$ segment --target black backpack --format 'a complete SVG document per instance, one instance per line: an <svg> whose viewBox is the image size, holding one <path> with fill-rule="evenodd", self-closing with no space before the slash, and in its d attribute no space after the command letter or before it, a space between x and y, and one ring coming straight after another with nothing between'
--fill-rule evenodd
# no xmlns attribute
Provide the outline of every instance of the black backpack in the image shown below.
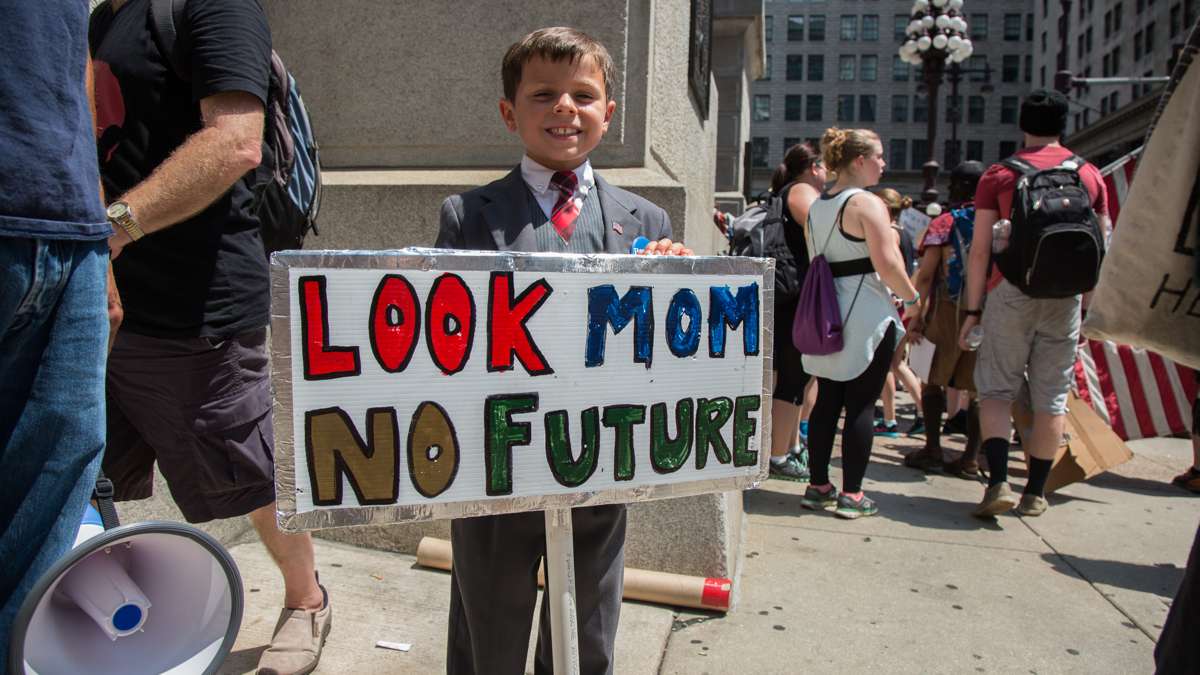
<svg viewBox="0 0 1200 675"><path fill-rule="evenodd" d="M731 251L733 255L753 257L772 258L776 260L775 281L775 296L777 301L798 298L802 279L801 262L806 269L809 260L798 261L787 241L784 231L786 226L783 211L790 185L783 188L779 194L769 193L755 205L751 206L731 223Z"/></svg>
<svg viewBox="0 0 1200 675"><path fill-rule="evenodd" d="M308 231L318 234L316 223L321 194L321 172L318 149L308 114L294 79L277 53L272 49L266 112L263 160L254 173L255 211L260 221L263 244L267 255L275 251L301 248ZM151 23L156 43L178 78L189 81L186 0L150 0Z"/></svg>
<svg viewBox="0 0 1200 675"><path fill-rule="evenodd" d="M1014 156L1000 163L1018 174L1010 215L1011 231L1007 248L996 256L995 260L1004 277L1028 296L1035 298L1065 298L1090 291L1097 285L1104 252L1104 236L1098 219L1091 205L1091 198L1078 173L1085 161L1074 155L1057 166L1041 170Z"/></svg>

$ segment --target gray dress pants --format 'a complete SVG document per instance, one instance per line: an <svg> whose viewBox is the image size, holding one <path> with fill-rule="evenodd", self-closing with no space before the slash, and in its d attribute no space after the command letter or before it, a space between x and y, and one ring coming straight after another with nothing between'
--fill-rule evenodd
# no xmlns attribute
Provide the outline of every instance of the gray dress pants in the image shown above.
<svg viewBox="0 0 1200 675"><path fill-rule="evenodd" d="M520 675L524 669L537 590L537 570L545 552L544 512L539 511L455 520L452 524L453 564L447 647L447 671L449 675ZM581 672L585 675L612 674L613 653L622 596L626 510L624 504L573 509L577 607ZM536 675L549 675L553 670L549 607L542 603L535 664Z"/></svg>

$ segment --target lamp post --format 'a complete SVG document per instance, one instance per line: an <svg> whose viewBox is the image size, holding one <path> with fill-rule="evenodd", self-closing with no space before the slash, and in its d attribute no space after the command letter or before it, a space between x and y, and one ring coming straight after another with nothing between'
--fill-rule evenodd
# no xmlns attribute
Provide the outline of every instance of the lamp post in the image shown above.
<svg viewBox="0 0 1200 675"><path fill-rule="evenodd" d="M911 13L911 20L906 31L908 38L898 51L901 60L910 64L923 66L923 79L928 101L927 142L929 157L922 167L925 181L922 199L926 204L936 201L938 195L936 184L939 167L936 157L936 129L938 113L938 91L948 64L961 63L973 53L973 46L967 36L968 25L962 14L963 0L915 0Z"/></svg>
<svg viewBox="0 0 1200 675"><path fill-rule="evenodd" d="M951 63L946 72L946 78L951 84L949 119L951 124L951 143L954 150L952 163L956 165L961 159L961 149L957 134L958 126L962 120L962 107L959 92L959 84L965 75L982 75L980 93L989 94L995 91L990 82L991 72L991 66L985 66L978 68L962 67L957 63Z"/></svg>

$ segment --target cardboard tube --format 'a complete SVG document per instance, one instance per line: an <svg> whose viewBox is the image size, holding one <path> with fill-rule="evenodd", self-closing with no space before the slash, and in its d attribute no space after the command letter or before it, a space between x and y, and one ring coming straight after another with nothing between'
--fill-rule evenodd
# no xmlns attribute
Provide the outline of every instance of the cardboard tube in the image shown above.
<svg viewBox="0 0 1200 675"><path fill-rule="evenodd" d="M642 601L673 606L728 612L733 582L723 578L706 578L631 568L626 568L624 574L624 599ZM452 568L452 550L450 541L425 536L419 543L417 550L417 563L426 567L448 571ZM544 574L539 570L538 585L544 585Z"/></svg>

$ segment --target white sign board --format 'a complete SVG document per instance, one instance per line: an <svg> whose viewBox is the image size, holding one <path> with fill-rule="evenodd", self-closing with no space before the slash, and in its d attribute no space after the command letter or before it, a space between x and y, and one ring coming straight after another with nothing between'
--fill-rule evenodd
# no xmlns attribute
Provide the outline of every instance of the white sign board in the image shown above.
<svg viewBox="0 0 1200 675"><path fill-rule="evenodd" d="M386 252L288 252L273 256L272 368L274 373L278 509L283 526L291 530L384 523L634 501L747 488L765 476L769 452L761 452L768 433L773 261L724 257L669 258L456 252L411 249Z"/></svg>

